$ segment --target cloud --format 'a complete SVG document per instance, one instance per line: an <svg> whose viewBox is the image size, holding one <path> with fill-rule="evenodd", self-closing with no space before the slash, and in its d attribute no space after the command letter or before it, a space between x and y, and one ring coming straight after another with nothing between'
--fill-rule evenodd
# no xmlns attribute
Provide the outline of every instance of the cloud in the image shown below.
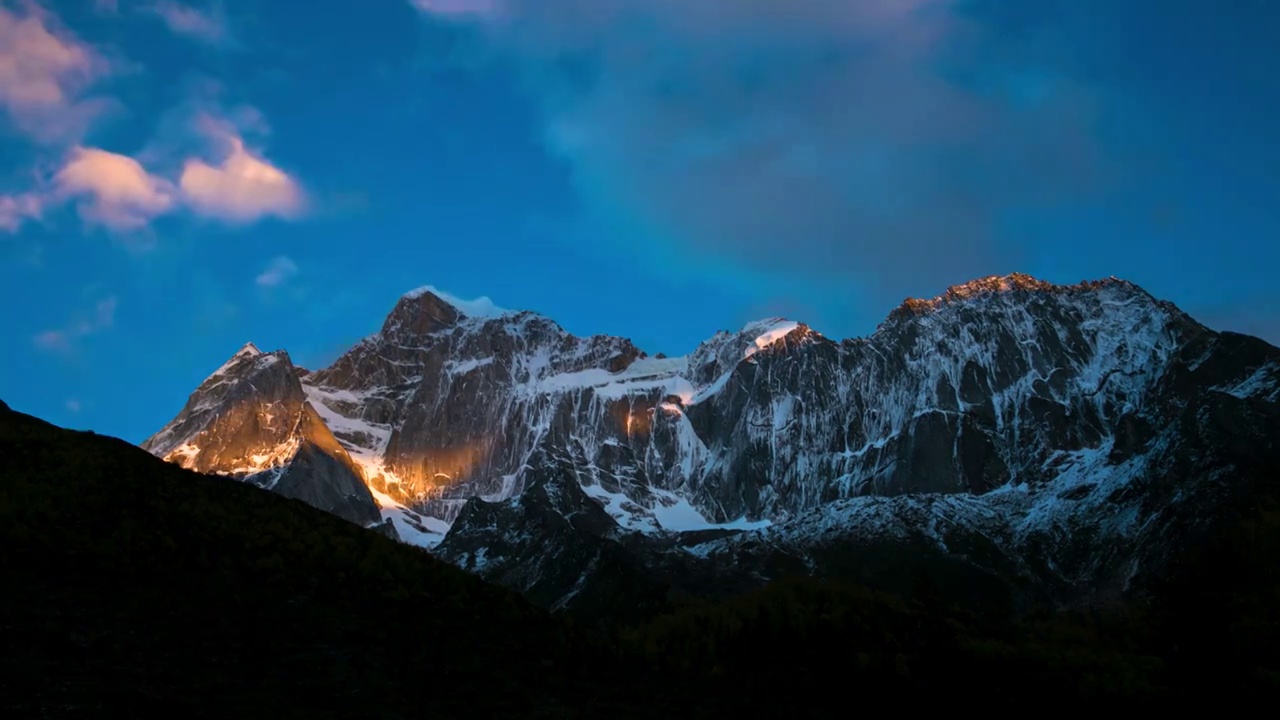
<svg viewBox="0 0 1280 720"><path fill-rule="evenodd" d="M155 217L169 211L174 206L173 189L168 181L151 175L134 158L94 148L77 147L73 149L68 161L54 177L57 195L64 198L80 198L79 213L86 222L95 223L117 231L131 231L144 227Z"/></svg>
<svg viewBox="0 0 1280 720"><path fill-rule="evenodd" d="M78 414L82 409L82 405L80 401L74 398L70 398L65 401L64 406L67 411L73 414Z"/></svg>
<svg viewBox="0 0 1280 720"><path fill-rule="evenodd" d="M0 231L15 233L27 219L38 219L42 215L44 203L43 198L37 193L29 192L9 195L0 195Z"/></svg>
<svg viewBox="0 0 1280 720"><path fill-rule="evenodd" d="M72 146L64 163L49 180L39 180L37 190L0 196L0 231L15 232L25 221L40 218L47 209L74 202L82 219L89 225L97 225L118 233L133 233L147 228L156 217L181 211L231 224L246 224L271 216L294 220L306 210L306 195L297 181L247 148L238 128L245 127L265 134L265 123L255 108L241 107L228 118L201 113L181 132L183 143L154 146L143 151L137 158L94 147ZM167 167L171 172L183 157L176 181L148 169L146 165ZM199 156L201 152L220 159L214 165Z"/></svg>
<svg viewBox="0 0 1280 720"><path fill-rule="evenodd" d="M118 299L114 296L108 296L96 302L90 311L81 313L65 326L61 328L46 330L36 335L33 339L34 345L43 351L60 354L70 354L74 353L80 340L108 329L114 325Z"/></svg>
<svg viewBox="0 0 1280 720"><path fill-rule="evenodd" d="M287 282L298 274L299 268L293 260L284 256L280 256L273 259L262 273L257 276L255 280L256 285L262 288L272 288L277 287Z"/></svg>
<svg viewBox="0 0 1280 720"><path fill-rule="evenodd" d="M111 103L107 100L80 97L84 90L96 80L110 73L112 68L106 59L69 32L56 26L53 17L33 4L26 4L22 14L0 6L0 104L17 130L39 142L56 143L78 136Z"/></svg>
<svg viewBox="0 0 1280 720"><path fill-rule="evenodd" d="M219 123L206 123L206 132L223 147L223 157L216 165L199 158L190 158L185 163L178 181L186 203L199 214L233 224L250 223L268 216L290 219L300 216L305 209L305 195L299 184L285 172L246 148L243 139Z"/></svg>
<svg viewBox="0 0 1280 720"><path fill-rule="evenodd" d="M220 8L216 6L207 11L170 0L162 0L144 9L162 20L171 32L215 46L228 44L231 40L227 21Z"/></svg>
<svg viewBox="0 0 1280 720"><path fill-rule="evenodd" d="M798 275L852 278L887 295L986 273L1009 255L998 239L1003 213L1012 207L1052 205L1101 188L1107 172L1092 134L1096 104L1089 85L1028 49L1010 46L952 0L698 0L508 0L502 3L414 3L428 15L469 18L498 53L515 57L542 109L547 146L570 164L579 191L613 227L638 228L626 241L661 239L686 251Z"/></svg>
<svg viewBox="0 0 1280 720"><path fill-rule="evenodd" d="M50 208L74 202L84 222L127 234L147 227L154 218L179 210L231 224L248 224L269 216L294 220L306 210L306 196L299 182L247 144L246 135L265 136L270 131L260 111L246 104L225 110L219 100L224 86L216 82L197 82L190 99L162 118L158 136L135 157L75 143L108 101L80 97L89 84L120 66L119 61L108 62L102 55L57 24L56 17L29 1L20 13L0 3L0 105L18 130L38 141L69 148L65 163L50 179L42 172L30 191L0 194L0 232L15 232L27 221L40 218ZM207 12L170 0L158 0L145 8L164 20L173 31L213 42L228 40L219 4ZM100 13L116 13L116 3L96 3L93 8Z"/></svg>
<svg viewBox="0 0 1280 720"><path fill-rule="evenodd" d="M64 353L72 350L70 337L66 331L62 330L46 330L35 336L33 340L35 345L44 351Z"/></svg>
<svg viewBox="0 0 1280 720"><path fill-rule="evenodd" d="M409 0L411 5L422 12L439 15L463 17L470 16L492 16L498 13L500 6L500 0Z"/></svg>

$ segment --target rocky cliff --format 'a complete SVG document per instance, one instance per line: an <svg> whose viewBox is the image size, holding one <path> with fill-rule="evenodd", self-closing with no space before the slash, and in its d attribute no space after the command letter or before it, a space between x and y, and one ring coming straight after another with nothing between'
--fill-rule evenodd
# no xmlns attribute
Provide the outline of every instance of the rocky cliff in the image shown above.
<svg viewBox="0 0 1280 720"><path fill-rule="evenodd" d="M527 592L551 606L597 601L629 582L660 592L700 591L683 578L715 576L725 587L793 572L844 572L858 547L911 543L976 571L1018 578L1056 598L1081 582L1096 582L1108 592L1130 592L1166 553L1168 537L1194 532L1198 515L1249 483L1253 468L1275 461L1280 351L1254 338L1214 332L1129 282L1114 279L1061 287L1014 274L958 285L936 299L906 301L868 338L834 341L799 323L777 317L718 334L681 358L651 357L622 337L574 337L544 316L460 302L427 288L403 296L378 332L320 371L299 374L281 353L241 352L200 387L180 416L145 447L196 469L237 474L279 490L275 476L297 478L293 493L312 482L327 489L316 498L346 497L372 521L370 493L404 538L437 549L446 558ZM313 446L345 471L324 475L298 465L296 445ZM613 568L614 585L594 580L604 565Z"/></svg>
<svg viewBox="0 0 1280 720"><path fill-rule="evenodd" d="M355 523L368 526L382 523L380 512L355 463L306 398L298 373L286 352L263 353L248 343L194 391L182 411L169 425L143 443L143 449L192 470L234 476L277 493L300 500Z"/></svg>

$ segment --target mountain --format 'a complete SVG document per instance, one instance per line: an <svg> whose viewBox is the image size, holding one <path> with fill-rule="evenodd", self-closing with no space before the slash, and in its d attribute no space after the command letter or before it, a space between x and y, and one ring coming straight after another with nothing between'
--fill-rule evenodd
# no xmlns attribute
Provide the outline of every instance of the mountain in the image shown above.
<svg viewBox="0 0 1280 720"><path fill-rule="evenodd" d="M295 368L286 352L261 353L253 344L246 344L198 388L176 419L143 444L143 449L197 472L219 472L302 501L364 526L381 523L380 512L356 465L307 399Z"/></svg>
<svg viewBox="0 0 1280 720"><path fill-rule="evenodd" d="M143 446L158 455L204 471L235 475L280 491L276 477L293 479L288 493L346 517L361 506L361 524L377 522L350 478L359 476L400 537L554 608L609 608L622 596L655 608L676 597L722 594L794 574L866 578L899 590L924 572L983 603L1094 603L1144 593L1178 553L1206 532L1280 461L1280 351L1256 338L1212 331L1133 284L1116 278L1061 287L1016 274L962 284L931 300L907 300L868 338L833 341L801 323L775 317L716 335L682 358L651 357L622 337L575 337L541 315L461 302L428 288L402 296L378 333L362 341L327 368L308 373L291 367L283 353L238 355L195 392L180 416ZM299 461L295 446L310 448L352 473L318 472Z"/></svg>

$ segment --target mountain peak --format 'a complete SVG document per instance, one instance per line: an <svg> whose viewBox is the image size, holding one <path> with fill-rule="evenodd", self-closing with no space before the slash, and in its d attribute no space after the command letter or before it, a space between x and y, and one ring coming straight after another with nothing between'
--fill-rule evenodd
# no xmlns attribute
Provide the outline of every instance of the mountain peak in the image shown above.
<svg viewBox="0 0 1280 720"><path fill-rule="evenodd" d="M402 296L402 300L416 301L430 296L436 301L449 305L462 315L469 318L482 318L503 316L512 312L498 306L488 296L482 296L472 300L466 300L428 285L411 291Z"/></svg>
<svg viewBox="0 0 1280 720"><path fill-rule="evenodd" d="M412 292L401 297L385 321L382 330L382 336L390 338L402 338L421 337L455 325L462 317L461 311L434 293L423 290Z"/></svg>
<svg viewBox="0 0 1280 720"><path fill-rule="evenodd" d="M908 298L890 314L889 319L926 314L947 305L975 298L1003 295L1021 292L1051 294L1089 292L1108 287L1115 287L1141 290L1134 283L1113 276L1098 280L1088 280L1073 284L1056 284L1036 278L1028 274L1015 272L1005 275L992 275L951 286L942 294L931 299L917 298Z"/></svg>
<svg viewBox="0 0 1280 720"><path fill-rule="evenodd" d="M499 317L510 313L499 307L486 296L471 300L464 300L429 285L413 290L403 295L385 321L382 331L383 336L404 341L428 335L453 326L465 319Z"/></svg>
<svg viewBox="0 0 1280 720"><path fill-rule="evenodd" d="M234 367L245 361L260 357L265 354L252 342L248 342L235 353L207 378L205 382L207 383L223 375Z"/></svg>
<svg viewBox="0 0 1280 720"><path fill-rule="evenodd" d="M749 338L751 344L747 346L744 352L744 358L749 357L757 351L767 347L787 336L802 326L800 323L780 317L775 317L754 321L744 326L740 332L740 337Z"/></svg>

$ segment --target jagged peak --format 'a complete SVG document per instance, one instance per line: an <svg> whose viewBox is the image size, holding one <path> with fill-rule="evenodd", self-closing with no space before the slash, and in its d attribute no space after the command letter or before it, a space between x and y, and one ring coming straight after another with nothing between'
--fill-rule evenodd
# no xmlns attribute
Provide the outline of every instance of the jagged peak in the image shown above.
<svg viewBox="0 0 1280 720"><path fill-rule="evenodd" d="M385 337L411 336L421 337L455 325L464 316L458 309L432 292L421 290L406 294L400 298L385 320L380 334Z"/></svg>
<svg viewBox="0 0 1280 720"><path fill-rule="evenodd" d="M740 330L738 334L743 335L760 335L780 331L784 332L789 332L799 326L799 323L780 316L776 317L764 318L746 323Z"/></svg>
<svg viewBox="0 0 1280 720"><path fill-rule="evenodd" d="M216 370L209 377L210 379L218 377L224 374L242 362L260 357L265 354L252 342L247 342Z"/></svg>
<svg viewBox="0 0 1280 720"><path fill-rule="evenodd" d="M431 285L427 285L415 289L403 295L401 300L414 301L429 296L442 303L449 305L460 314L469 318L483 318L498 317L511 314L514 312L498 306L487 296L482 296L471 300L467 300L439 289Z"/></svg>
<svg viewBox="0 0 1280 720"><path fill-rule="evenodd" d="M247 342L234 354L232 359L244 357L255 357L264 353L252 342Z"/></svg>
<svg viewBox="0 0 1280 720"><path fill-rule="evenodd" d="M758 351L770 346L806 326L798 322L779 317L775 317L751 322L744 326L738 336L747 339L749 343L744 351L744 359L752 356Z"/></svg>
<svg viewBox="0 0 1280 720"><path fill-rule="evenodd" d="M1118 287L1141 291L1138 286L1128 281L1113 276L1097 280L1087 280L1074 284L1056 284L1036 278L1028 274L1015 272L1005 275L993 275L951 286L942 294L931 299L917 298L908 298L889 315L889 319L922 315L948 305L976 298L1018 293L1064 294L1096 291L1101 288Z"/></svg>
<svg viewBox="0 0 1280 720"><path fill-rule="evenodd" d="M516 316L520 314L499 307L487 297L465 300L428 285L413 290L401 296L385 321L379 335L385 338L402 341L425 336L456 326L465 320L487 321L494 318Z"/></svg>
<svg viewBox="0 0 1280 720"><path fill-rule="evenodd" d="M238 374L247 369L252 367L255 371L264 369L283 361L287 367L292 367L291 359L286 351L282 349L269 352L262 352L254 343L250 342L243 346L216 370L207 377L200 387L204 387L223 381L228 373L234 373Z"/></svg>

